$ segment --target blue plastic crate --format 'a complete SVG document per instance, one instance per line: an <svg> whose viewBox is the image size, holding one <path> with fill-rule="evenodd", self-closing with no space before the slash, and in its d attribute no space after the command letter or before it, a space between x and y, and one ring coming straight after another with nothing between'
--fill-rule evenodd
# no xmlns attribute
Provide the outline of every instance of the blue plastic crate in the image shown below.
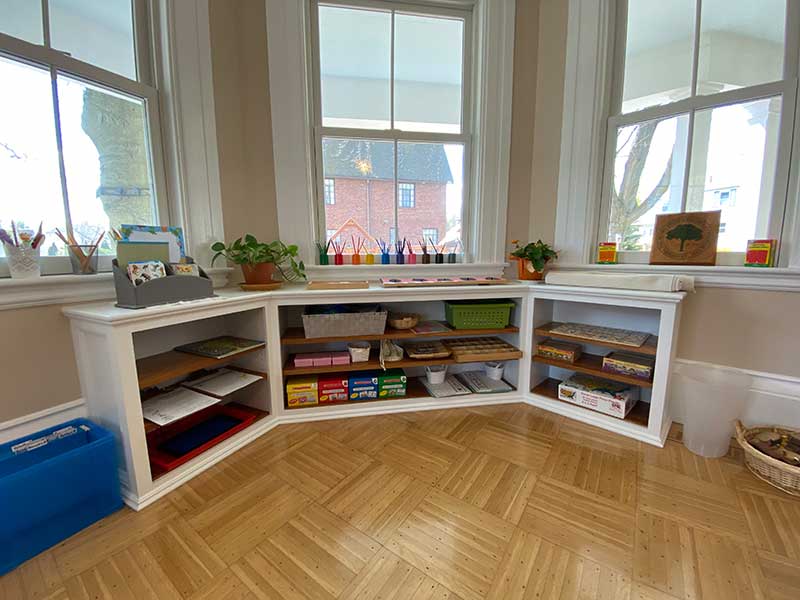
<svg viewBox="0 0 800 600"><path fill-rule="evenodd" d="M36 555L122 507L114 439L110 432L86 419L76 419L9 442L0 446L0 563L0 576ZM58 439L50 439L46 444L31 450L15 454L11 448L29 440L39 439L69 426L77 428L77 433Z"/></svg>

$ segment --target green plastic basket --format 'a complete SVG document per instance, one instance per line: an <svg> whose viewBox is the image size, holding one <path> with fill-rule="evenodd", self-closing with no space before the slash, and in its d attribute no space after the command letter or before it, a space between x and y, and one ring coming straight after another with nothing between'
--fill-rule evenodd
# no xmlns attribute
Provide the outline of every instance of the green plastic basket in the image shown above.
<svg viewBox="0 0 800 600"><path fill-rule="evenodd" d="M515 303L507 300L489 300L480 302L464 301L445 301L445 314L447 322L455 329L495 329L507 327L510 322L511 310Z"/></svg>

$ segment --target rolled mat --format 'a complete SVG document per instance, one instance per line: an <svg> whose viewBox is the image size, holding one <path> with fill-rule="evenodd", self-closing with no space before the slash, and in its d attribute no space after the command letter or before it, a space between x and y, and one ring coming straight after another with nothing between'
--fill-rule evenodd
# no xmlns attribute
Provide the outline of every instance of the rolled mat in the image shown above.
<svg viewBox="0 0 800 600"><path fill-rule="evenodd" d="M550 271L545 278L545 283L553 285L576 286L636 290L669 292L686 291L694 291L694 277L685 275L653 274L624 274L569 271Z"/></svg>

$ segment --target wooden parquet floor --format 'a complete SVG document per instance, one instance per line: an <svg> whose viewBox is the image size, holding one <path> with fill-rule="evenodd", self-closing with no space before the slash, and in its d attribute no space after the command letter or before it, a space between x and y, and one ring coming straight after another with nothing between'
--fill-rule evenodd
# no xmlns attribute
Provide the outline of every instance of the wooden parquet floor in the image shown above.
<svg viewBox="0 0 800 600"><path fill-rule="evenodd" d="M519 404L473 409L453 409L281 426L139 513L124 509L0 578L0 599L227 600L286 599L298 600L593 599L650 600L800 599L800 500L783 494L752 477L743 466L738 448L721 460L697 458L673 438L660 450Z"/></svg>

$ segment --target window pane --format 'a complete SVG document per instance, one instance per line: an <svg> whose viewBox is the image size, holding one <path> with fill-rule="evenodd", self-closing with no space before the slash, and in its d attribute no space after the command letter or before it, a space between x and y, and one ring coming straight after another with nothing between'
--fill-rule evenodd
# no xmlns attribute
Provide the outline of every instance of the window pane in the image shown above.
<svg viewBox="0 0 800 600"><path fill-rule="evenodd" d="M390 129L391 17L390 12L323 6L319 7L319 17L321 96L323 126L380 129Z"/></svg>
<svg viewBox="0 0 800 600"><path fill-rule="evenodd" d="M747 240L759 237L769 237L768 231L777 156L781 107L781 97L698 111L695 116L689 186L686 207L686 211L722 210L721 229L718 244L718 251L745 251Z"/></svg>
<svg viewBox="0 0 800 600"><path fill-rule="evenodd" d="M41 254L63 254L63 247L54 233L55 227L65 231L65 220L54 123L51 79L47 71L0 57L0 89L13 90L13 93L0 93L0 226L10 232L12 220L23 229L37 229L41 221L47 237ZM0 255L4 252L0 243Z"/></svg>
<svg viewBox="0 0 800 600"><path fill-rule="evenodd" d="M398 178L402 183L413 184L414 190L414 207L406 208L399 197L398 217L400 240L404 237L417 244L422 237L432 237L432 231L436 230L438 241L451 243L461 238L461 228L463 188L463 164L464 146L459 144L407 143L400 142L398 146Z"/></svg>
<svg viewBox="0 0 800 600"><path fill-rule="evenodd" d="M786 0L703 0L702 5L698 84L698 94L707 94L779 80L783 78L783 68Z"/></svg>
<svg viewBox="0 0 800 600"><path fill-rule="evenodd" d="M59 75L58 84L63 147L71 218L76 236L85 240L94 239L110 226L119 227L122 223L157 224L157 216L152 189L152 178L147 138L144 101L124 96ZM111 253L110 244L104 249Z"/></svg>
<svg viewBox="0 0 800 600"><path fill-rule="evenodd" d="M628 8L625 67L622 112L626 113L652 106L665 104L689 97L691 90L692 59L695 24L695 0L630 0Z"/></svg>
<svg viewBox="0 0 800 600"><path fill-rule="evenodd" d="M395 229L395 207L394 146L393 142L358 139L326 138L322 141L324 178L333 180L335 188L335 204L324 204L326 229L329 237L339 238L343 241L349 241L351 236L389 241L391 236L390 230Z"/></svg>
<svg viewBox="0 0 800 600"><path fill-rule="evenodd" d="M395 125L397 129L412 131L425 131L461 133L461 118L463 38L464 24L462 20L399 14L395 15Z"/></svg>
<svg viewBox="0 0 800 600"><path fill-rule="evenodd" d="M42 17L42 6L39 0L1 0L0 5L0 32L36 44L43 44Z"/></svg>
<svg viewBox="0 0 800 600"><path fill-rule="evenodd" d="M650 250L656 214L680 212L686 161L688 126L688 115L680 115L658 121L651 121L620 128L617 133L617 138L608 240L619 242L621 250Z"/></svg>
<svg viewBox="0 0 800 600"><path fill-rule="evenodd" d="M49 11L52 48L70 53L73 57L132 79L136 79L136 66L134 44L132 5L131 0L49 0Z"/></svg>

